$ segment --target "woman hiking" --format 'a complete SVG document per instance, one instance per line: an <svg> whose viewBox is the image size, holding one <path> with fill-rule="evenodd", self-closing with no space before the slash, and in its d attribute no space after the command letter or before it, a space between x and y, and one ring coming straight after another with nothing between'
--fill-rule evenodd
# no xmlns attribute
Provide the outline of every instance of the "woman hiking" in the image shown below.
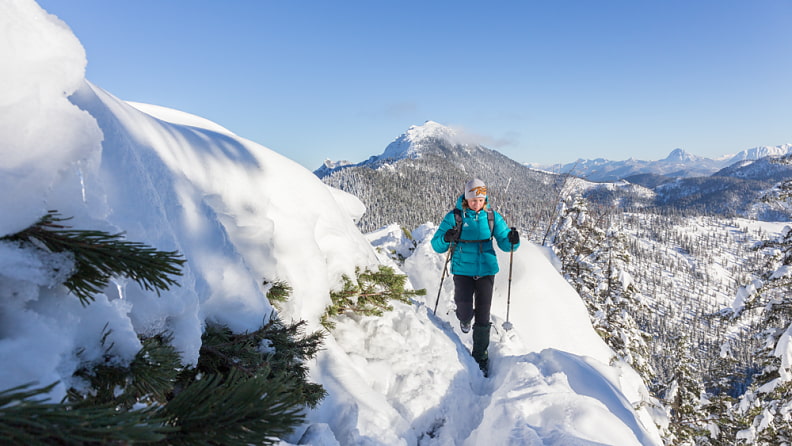
<svg viewBox="0 0 792 446"><path fill-rule="evenodd" d="M454 299L456 306L456 315L460 322L460 327L463 333L469 332L472 324L473 330L473 344L472 355L486 377L488 373L488 351L490 327L490 313L495 275L499 270L498 261L493 245L493 238L501 250L508 252L519 247L519 235L515 228L510 229L502 216L490 208L487 197L487 188L482 180L475 178L466 183L463 194L457 200L456 208L448 213L440 224L431 241L433 249L440 254L451 248L451 272L454 276Z"/></svg>

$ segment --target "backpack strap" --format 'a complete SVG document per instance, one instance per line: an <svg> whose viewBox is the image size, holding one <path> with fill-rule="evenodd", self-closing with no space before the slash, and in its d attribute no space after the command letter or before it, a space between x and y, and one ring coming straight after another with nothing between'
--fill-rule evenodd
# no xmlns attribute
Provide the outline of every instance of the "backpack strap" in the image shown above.
<svg viewBox="0 0 792 446"><path fill-rule="evenodd" d="M494 236L494 212L489 206L486 210L489 228L490 230L490 236L488 239L476 240L465 240L459 239L458 242L467 243L475 243L487 241L491 240ZM460 229L460 233L461 235L462 221L462 212L459 208L454 208L453 211L456 222L456 228Z"/></svg>

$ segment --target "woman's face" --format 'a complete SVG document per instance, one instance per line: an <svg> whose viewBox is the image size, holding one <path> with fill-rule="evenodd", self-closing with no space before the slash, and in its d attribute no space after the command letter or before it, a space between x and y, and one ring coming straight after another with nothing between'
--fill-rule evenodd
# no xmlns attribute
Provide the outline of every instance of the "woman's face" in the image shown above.
<svg viewBox="0 0 792 446"><path fill-rule="evenodd" d="M472 210L477 211L482 210L484 206L487 199L482 197L478 197L476 198L467 199L468 207Z"/></svg>

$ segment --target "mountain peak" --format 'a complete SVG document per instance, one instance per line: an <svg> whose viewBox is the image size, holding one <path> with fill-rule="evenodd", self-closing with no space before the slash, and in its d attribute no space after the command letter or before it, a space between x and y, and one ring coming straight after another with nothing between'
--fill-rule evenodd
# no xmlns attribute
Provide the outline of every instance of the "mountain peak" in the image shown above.
<svg viewBox="0 0 792 446"><path fill-rule="evenodd" d="M412 142L418 142L425 139L432 138L436 138L452 140L456 138L457 132L451 128L430 120L427 120L423 125L417 126L415 125L411 126L403 136Z"/></svg>
<svg viewBox="0 0 792 446"><path fill-rule="evenodd" d="M454 129L431 120L427 120L423 125L411 125L408 130L388 145L382 155L376 158L383 160L389 160L420 157L422 149L428 146L433 142L437 140L444 140L454 144L462 144L460 134Z"/></svg>
<svg viewBox="0 0 792 446"><path fill-rule="evenodd" d="M694 161L699 158L694 155L690 154L684 150L680 148L676 148L666 157L664 161L671 162L685 162Z"/></svg>
<svg viewBox="0 0 792 446"><path fill-rule="evenodd" d="M413 125L404 133L391 142L380 155L372 156L367 160L354 164L347 161L334 162L327 159L320 168L313 172L321 179L335 171L348 167L366 165L370 167L385 164L404 159L413 159L420 158L425 151L430 150L438 140L448 141L452 144L462 144L460 135L456 130L433 121L427 120L421 125Z"/></svg>
<svg viewBox="0 0 792 446"><path fill-rule="evenodd" d="M437 154L445 150L461 150L467 153L471 153L477 150L486 149L480 142L481 138L469 133L463 129L446 126L434 121L428 120L421 125L412 125L402 134L390 143L380 155L373 156L362 162L355 164L346 162L334 163L328 160L318 169L314 173L321 178L343 168L355 166L366 166L375 168L406 159L418 159L424 155L432 153Z"/></svg>

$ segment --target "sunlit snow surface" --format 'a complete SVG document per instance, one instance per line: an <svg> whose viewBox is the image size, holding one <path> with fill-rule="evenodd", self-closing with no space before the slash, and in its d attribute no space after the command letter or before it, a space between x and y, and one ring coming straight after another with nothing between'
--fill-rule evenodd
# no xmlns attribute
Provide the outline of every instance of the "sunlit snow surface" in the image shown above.
<svg viewBox="0 0 792 446"><path fill-rule="evenodd" d="M327 187L311 173L281 154L238 136L203 118L159 107L127 103L84 80L85 53L68 28L30 1L0 3L0 54L7 62L0 78L0 122L3 162L0 168L0 236L23 230L51 208L60 211L74 228L124 232L127 238L165 250L179 250L187 260L179 286L158 296L120 278L85 308L59 284L64 277L51 273L53 265L68 268L69 258L0 241L0 390L29 382L44 384L60 381L50 396L57 401L74 382L71 376L81 361L97 361L105 351L99 341L105 329L118 362L129 361L140 347L138 335L168 331L187 364L196 362L202 330L208 321L226 324L238 333L260 327L275 311L265 297L269 281L287 281L295 291L280 312L285 320L307 320L313 330L343 275L353 276L356 267L396 266L387 253L397 249L406 259L402 268L414 288L427 288L427 295L410 305L398 304L382 317L340 317L318 358L311 363L311 378L323 385L330 394L284 444L405 445L507 444L528 445L661 445L650 406L633 410L648 398L645 387L629 367L610 367L611 352L590 327L582 301L555 271L547 251L527 243L514 255L510 311L511 332L503 329L508 289L509 254L501 253L495 292L491 352L492 375L485 380L468 353L472 339L459 331L451 309L452 281L442 287L437 314L432 314L445 255L434 253L427 242L435 230L431 223L412 231L413 243L395 226L364 236L353 223L365 211L357 198Z"/></svg>

